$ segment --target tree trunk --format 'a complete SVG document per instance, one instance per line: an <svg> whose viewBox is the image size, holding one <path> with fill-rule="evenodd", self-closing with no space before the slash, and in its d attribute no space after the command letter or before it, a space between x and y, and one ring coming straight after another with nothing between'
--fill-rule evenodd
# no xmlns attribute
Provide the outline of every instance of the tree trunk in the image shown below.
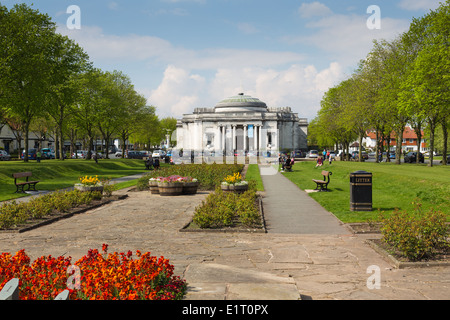
<svg viewBox="0 0 450 320"><path fill-rule="evenodd" d="M28 152L29 146L29 137L28 139L29 133L29 124L30 123L26 122L24 124L24 133L25 137L24 138L25 144L24 149L25 147L24 158L24 162L28 162L29 158ZM20 149L19 151L19 157L20 155Z"/></svg>
<svg viewBox="0 0 450 320"><path fill-rule="evenodd" d="M443 123L442 121L443 137L443 154L442 165L447 165L447 154L448 150L447 146L448 142L448 134L447 121L444 119Z"/></svg>
<svg viewBox="0 0 450 320"><path fill-rule="evenodd" d="M401 163L402 148L403 136L403 131L404 127L396 133L397 138L396 141L396 153L395 151L396 156L395 163L400 165Z"/></svg>
<svg viewBox="0 0 450 320"><path fill-rule="evenodd" d="M417 124L414 128L414 130L416 134L417 137L416 144L417 147L416 160L417 165L420 161L420 149L422 137L421 126L421 124Z"/></svg>
<svg viewBox="0 0 450 320"><path fill-rule="evenodd" d="M434 121L430 121L429 126L430 124L430 158L430 162L429 166L433 167L434 149L434 143L435 129L435 125Z"/></svg>

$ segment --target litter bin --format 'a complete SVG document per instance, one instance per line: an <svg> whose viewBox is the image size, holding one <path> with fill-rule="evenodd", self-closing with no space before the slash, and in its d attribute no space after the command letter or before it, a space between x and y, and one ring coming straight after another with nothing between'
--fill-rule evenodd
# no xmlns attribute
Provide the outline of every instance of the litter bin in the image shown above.
<svg viewBox="0 0 450 320"><path fill-rule="evenodd" d="M350 211L372 211L372 173L364 171L358 171L350 174Z"/></svg>

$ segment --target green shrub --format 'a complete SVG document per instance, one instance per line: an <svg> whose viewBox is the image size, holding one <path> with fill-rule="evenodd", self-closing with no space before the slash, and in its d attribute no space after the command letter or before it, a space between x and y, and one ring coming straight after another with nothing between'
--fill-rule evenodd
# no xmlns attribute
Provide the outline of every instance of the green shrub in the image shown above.
<svg viewBox="0 0 450 320"><path fill-rule="evenodd" d="M417 261L431 258L441 251L449 249L448 232L448 227L446 224L446 215L440 211L437 211L432 209L427 212L422 212L420 203L418 204L414 213L409 213L405 211L396 211L388 217L381 216L380 220L382 224L381 229L384 242L396 249L411 261Z"/></svg>
<svg viewBox="0 0 450 320"><path fill-rule="evenodd" d="M0 229L9 229L15 226L22 224L31 219L39 219L49 215L54 210L58 212L66 212L72 208L74 208L84 204L89 204L94 200L98 200L102 198L102 192L83 192L76 190L72 191L62 191L56 192L31 199L27 202L18 203L14 201L0 205Z"/></svg>
<svg viewBox="0 0 450 320"><path fill-rule="evenodd" d="M247 226L254 226L260 222L260 218L258 208L255 203L256 199L256 191L252 189L242 194L240 194L229 192L224 192L219 188L217 188L214 193L210 194L195 211L193 219L193 222L201 228L219 228L235 226L235 225L240 224Z"/></svg>

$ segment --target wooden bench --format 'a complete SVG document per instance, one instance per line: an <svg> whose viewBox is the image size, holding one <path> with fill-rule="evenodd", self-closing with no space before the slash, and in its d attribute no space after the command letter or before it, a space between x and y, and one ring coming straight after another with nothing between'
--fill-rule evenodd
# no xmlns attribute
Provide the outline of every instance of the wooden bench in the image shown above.
<svg viewBox="0 0 450 320"><path fill-rule="evenodd" d="M25 192L24 187L28 186L27 192L28 191L36 191L35 187L37 183L41 182L39 181L28 181L29 177L30 177L32 176L32 172L22 172L20 173L13 173L12 175L15 180L14 181L14 182L16 186L16 192L14 193L23 193ZM26 182L16 182L18 181L16 180L21 178L26 178Z"/></svg>
<svg viewBox="0 0 450 320"><path fill-rule="evenodd" d="M323 180L319 180L313 179L311 180L316 183L316 187L315 190L325 191L329 191L327 187L330 182L330 177L332 174L332 172L327 171L323 170L321 174L323 175Z"/></svg>

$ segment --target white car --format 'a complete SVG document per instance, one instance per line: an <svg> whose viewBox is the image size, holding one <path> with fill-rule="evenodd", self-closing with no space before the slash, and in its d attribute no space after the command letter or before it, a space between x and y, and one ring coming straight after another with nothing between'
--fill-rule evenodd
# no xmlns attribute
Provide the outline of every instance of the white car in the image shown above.
<svg viewBox="0 0 450 320"><path fill-rule="evenodd" d="M318 156L318 151L316 150L311 150L307 153L306 157L309 158L317 158Z"/></svg>
<svg viewBox="0 0 450 320"><path fill-rule="evenodd" d="M163 151L161 150L154 150L152 154L152 158L159 158L163 156Z"/></svg>

